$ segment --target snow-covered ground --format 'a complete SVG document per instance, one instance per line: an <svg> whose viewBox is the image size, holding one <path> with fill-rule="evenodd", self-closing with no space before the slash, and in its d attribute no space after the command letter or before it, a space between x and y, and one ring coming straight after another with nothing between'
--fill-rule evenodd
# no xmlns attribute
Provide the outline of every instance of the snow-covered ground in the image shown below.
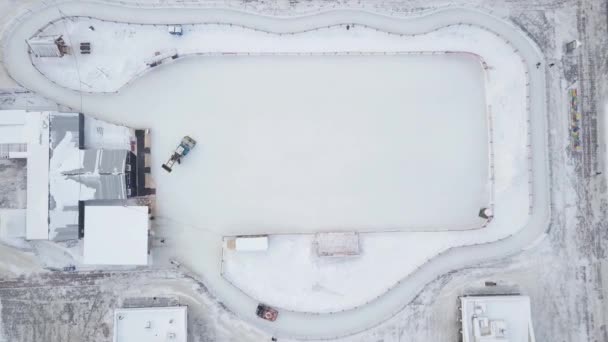
<svg viewBox="0 0 608 342"><path fill-rule="evenodd" d="M265 303L290 310L316 312L335 312L363 305L384 293L428 260L429 255L434 255L452 246L452 240L443 238L434 239L435 233L426 232L412 233L390 232L392 233L360 234L361 255L345 257L318 257L314 248L315 235L274 235L269 238L269 249L265 252L241 252L225 249L223 257L223 274L226 279L253 297Z"/></svg>
<svg viewBox="0 0 608 342"><path fill-rule="evenodd" d="M544 126L544 73L533 66L543 57L530 42L510 25L481 13L464 10L452 10L410 20L400 20L359 12L337 12L291 21L279 21L238 13L224 12L220 14L255 26L297 31L300 26L319 27L342 22L346 18L397 32L442 32L434 40L421 39L419 48L442 50L462 46L455 50L473 52L483 57L489 67L486 88L492 126L497 133L489 137L493 143L495 182L494 197L496 217L485 230L474 232L449 232L453 246L472 244L479 245L449 250L420 267L391 291L359 309L331 315L313 315L284 312L273 326L257 321L281 335L308 337L327 337L362 330L397 311L427 283L439 275L475 262L517 251L536 239L544 231L547 215L547 199ZM82 95L52 84L26 62L24 40L50 19L56 18L60 13L51 10L38 13L20 25L10 38L5 62L12 76L26 86L58 101L101 117L134 126L153 127L153 142L159 146L153 153L153 165L160 164L184 131L196 129L191 119L201 114L193 109L193 105L204 105L199 85L205 78L200 72L205 59L190 59L177 62L170 68L160 68L113 96ZM229 307L243 317L253 319L254 300L228 285L220 278L218 270L222 231L214 231L199 225L198 220L201 208L195 195L185 204L184 195L194 187L192 181L205 167L192 158L189 165L186 161L180 168L181 177L163 175L159 168L153 171L159 179L159 197L167 202L160 203L159 231L169 237L167 248L157 253L179 258L205 277L207 283ZM95 15L127 20L168 22L177 18L187 21L192 11L163 11L162 15L150 11L101 6ZM62 6L62 13L83 15L95 8L89 4L84 7L73 3ZM511 47L504 38L476 26L459 25L441 29L457 19L465 22L478 23L507 36ZM530 116L534 133L532 141L528 141L526 89L530 89ZM402 49L409 50L417 44L407 45L404 41L415 41L420 36L385 36L402 40ZM530 173L528 142L532 145L534 173ZM197 13L217 17L218 13L201 11ZM529 202L529 189L534 190L533 202ZM531 189L528 184L530 174L534 177ZM133 11L142 11L141 15L133 15ZM526 81L526 68L531 75ZM166 84L179 85L167 89ZM497 240L491 244L478 244ZM437 43L438 47L425 45Z"/></svg>

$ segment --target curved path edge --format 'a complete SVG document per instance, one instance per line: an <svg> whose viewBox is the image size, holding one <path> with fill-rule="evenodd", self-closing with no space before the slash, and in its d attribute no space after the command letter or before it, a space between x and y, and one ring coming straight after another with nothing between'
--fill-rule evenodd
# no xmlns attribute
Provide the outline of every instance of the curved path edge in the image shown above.
<svg viewBox="0 0 608 342"><path fill-rule="evenodd" d="M375 326L401 311L428 284L442 275L490 260L509 256L521 251L544 235L549 225L550 217L550 174L548 164L548 153L545 72L544 67L537 68L536 64L544 59L541 50L515 26L501 19L480 11L464 8L450 8L405 18L399 18L358 10L333 10L312 15L289 18L278 18L224 9L190 8L144 8L120 6L96 2L67 2L45 8L19 19L4 38L4 64L11 77L24 87L60 103L82 111L82 94L56 85L39 73L30 63L25 40L33 35L48 22L64 16L91 16L99 19L148 24L202 23L209 22L234 22L269 31L286 33L343 23L354 23L363 24L387 31L406 34L422 33L453 24L469 23L485 28L503 37L518 51L528 71L529 91L529 113L531 136L533 189L532 208L527 225L514 234L503 239L489 243L453 248L435 257L402 281L389 292L366 305L356 309L330 314L315 314L295 312L284 312L276 322L272 323L256 319L254 309L257 302L226 282L212 289L226 306L240 317L261 326L276 335L304 339L328 339L357 333Z"/></svg>

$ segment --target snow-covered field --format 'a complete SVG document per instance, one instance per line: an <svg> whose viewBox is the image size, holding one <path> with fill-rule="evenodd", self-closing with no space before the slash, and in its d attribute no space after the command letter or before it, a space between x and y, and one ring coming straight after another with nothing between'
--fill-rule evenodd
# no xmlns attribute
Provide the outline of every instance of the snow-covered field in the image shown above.
<svg viewBox="0 0 608 342"><path fill-rule="evenodd" d="M345 257L318 257L314 248L315 235L275 235L270 237L268 252L240 252L224 249L223 275L226 279L262 302L290 310L316 312L334 312L349 309L363 305L379 296L427 261L430 255L434 255L450 247L453 241L443 238L435 239L435 233L430 232L408 233L391 232L387 233L360 234L361 255Z"/></svg>
<svg viewBox="0 0 608 342"><path fill-rule="evenodd" d="M197 156L220 152L204 142L209 139L238 130L239 139L244 135L248 140L227 140L208 140L227 144L221 148L247 152L263 150L273 145L269 136L282 133L292 147L308 147L301 140L314 132L314 123L302 121L308 132L301 132L280 121L279 111L289 109L287 115L301 111L299 116L292 116L289 120L302 119L302 113L307 112L321 122L330 123L329 118L320 116L329 104L336 106L335 99L346 99L357 104L351 115L329 111L339 124L346 123L353 134L354 123L361 125L359 130L369 133L365 128L393 131L396 127L383 117L383 126L369 126L371 114L379 107L380 100L345 91L361 85L349 83L314 82L306 88L314 97L302 100L303 94L291 94L288 90L292 87L303 87L285 82L260 86L260 79L267 83L283 80L279 74L289 72L311 82L315 75L324 77L344 68L339 75L351 77L350 69L364 77L366 85L384 85L384 79L391 80L393 87L397 81L381 64L372 70L361 70L346 67L360 58L396 60L404 56L306 56L289 56L188 58L157 69L136 80L115 95L96 95L80 94L49 82L24 59L25 45L23 37L32 33L56 13L44 12L19 28L15 39L9 42L11 54L5 56L6 64L13 77L27 86L61 102L101 118L137 127L152 127L154 173L158 184L159 209L157 232L167 237L167 247L154 252L156 257L175 257L203 275L206 282L222 301L242 317L254 319L253 308L257 301L228 284L220 275L221 235L240 232L233 228L220 229L207 219L206 209L222 203L231 205L230 193L222 193L219 188L205 188L205 173L213 171L219 174L219 165L206 164ZM470 135L470 139L486 140L485 151L490 155L488 176L494 178L487 189L495 208L495 219L484 230L428 233L428 239L449 241L448 245L439 245L437 249L411 250L411 263L402 274L393 273L376 278L383 282L370 287L382 292L398 278L408 277L391 290L362 308L331 315L312 315L294 312L284 312L275 324L267 327L281 335L324 337L361 330L397 311L416 294L422 286L441 274L476 261L518 250L529 243L543 231L546 212L544 141L544 80L540 70L534 70L535 59L541 59L540 55L530 43L511 27L482 14L463 10L457 13L434 14L426 18L420 18L418 24L431 29L416 35L395 35L357 25L362 34L355 39L348 39L353 30L336 29L335 34L323 34L317 30L295 35L275 35L257 32L258 42L251 36L235 42L249 46L277 47L285 52L285 47L297 47L301 53L325 51L334 52L335 43L343 40L342 51L455 51L468 52L482 57L485 63L485 102L488 107L488 124L481 137ZM195 137L202 143L171 175L163 173L160 166L180 137L193 131L205 133ZM372 260L379 264L397 266L395 259L387 260L365 259L379 257L377 251L364 250L364 254L357 260L361 264L351 266L343 276L357 274L353 270L369 268ZM386 26L388 31L401 29L392 19L357 12L357 21L372 22L378 27ZM335 301L321 310L328 311L355 306L368 299L355 296L362 293L361 288L353 290L353 297L337 305ZM531 155L528 133L528 106L531 102L536 122L533 161ZM452 25L456 17L461 20L474 22L478 20L509 36L511 44L501 36L475 25ZM415 238L414 233L387 235L376 246L381 249L398 242L392 240ZM325 16L316 17L308 26L319 27L328 21L341 22L339 11ZM214 159L234 168L223 169L227 174L243 172L234 166L252 167L242 161ZM302 59L317 65L297 71L280 64ZM248 91L266 99L267 105L260 109L244 100L251 100ZM266 19L245 17L246 21L259 22L260 26L287 26L286 22L267 24ZM250 61L263 61L269 58L277 65L276 71L260 62L255 67L247 66ZM100 16L124 16L123 11L110 8L99 12ZM443 210L450 208L430 208L426 215L440 220ZM434 98L436 102L458 101L450 97L456 92L448 92ZM363 273L357 273L359 277L352 282L364 287L371 280ZM150 16L129 16L138 19L170 21L170 15L161 19L151 12ZM82 13L78 5L62 6L63 13ZM367 89L368 94L381 95L396 90L391 86L383 91ZM344 143L339 139L329 140L329 134L320 131L322 137L331 145ZM292 242L286 237L283 243L306 248L306 240ZM247 233L267 233L268 225L249 229ZM277 268L290 269L289 260L275 256L274 260L284 260ZM528 82L534 90L533 102L527 101ZM388 190L374 200L380 201L395 195ZM279 133L267 126L276 122L285 129ZM248 89L232 81L237 77L229 72L238 71L240 80ZM286 289L281 298L297 293L298 289ZM399 115L396 126L407 126L407 121ZM407 30L416 31L416 26L407 27L408 21L398 21ZM274 232L294 232L288 227L280 226ZM409 95L393 93L392 104L398 105L397 97ZM250 153L235 153L233 157L250 158ZM399 134L392 133L389 138L404 142ZM224 32L226 38L235 33L229 26ZM253 208L264 209L263 203L250 203ZM272 44L263 45L264 37L272 37ZM469 165L462 163L450 167L466 169ZM451 177L456 170L446 169L446 176ZM386 180L381 173L369 178ZM218 123L226 119L223 125L208 127L210 123ZM335 160L328 158L327 165L335 167ZM344 135L353 143L360 143L350 135ZM406 259L408 255L395 253L391 255ZM255 119L246 116L245 112L257 114ZM266 295L278 289L266 287ZM339 156L348 151L346 146L342 146ZM530 173L531 162L535 163L534 174ZM453 248L438 256L438 250ZM188 17L188 12L171 12ZM475 245L455 250L454 246ZM429 241L415 240L421 245L426 245ZM263 143L260 149L249 145ZM449 69L440 69L441 73L450 73ZM331 154L317 146L315 150ZM231 109L225 114L217 109ZM431 60L439 56L427 56L426 60ZM265 93L256 88L273 90ZM365 163L356 164L360 171ZM452 133L446 124L442 129ZM409 146L416 141L404 141ZM348 215L363 215L356 211ZM244 272L248 265L241 263ZM249 187L252 179L245 179ZM319 227L311 225L311 232ZM279 245L279 252L287 247ZM311 273L311 280L319 275ZM285 302L285 306L299 305ZM276 146L280 152L285 146ZM373 153L365 158L379 156ZM370 291L365 297L374 297ZM324 70L324 75L314 74ZM534 77L528 77L528 72L532 72ZM300 256L293 261L305 259ZM209 116L215 110L216 116ZM402 164L400 171L406 171ZM254 130L248 131L249 124ZM427 89L435 89L428 84ZM242 76L252 75L251 79ZM353 119L368 118L361 121ZM382 166L390 165L393 160ZM338 64L338 60L347 62Z"/></svg>

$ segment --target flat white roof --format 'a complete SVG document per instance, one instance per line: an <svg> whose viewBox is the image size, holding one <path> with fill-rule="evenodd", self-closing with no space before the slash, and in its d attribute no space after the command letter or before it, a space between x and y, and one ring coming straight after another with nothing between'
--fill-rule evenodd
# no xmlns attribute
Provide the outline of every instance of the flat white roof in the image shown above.
<svg viewBox="0 0 608 342"><path fill-rule="evenodd" d="M534 332L533 330L529 297L525 296L470 296L460 298L461 302L462 326L463 342L535 342Z"/></svg>
<svg viewBox="0 0 608 342"><path fill-rule="evenodd" d="M359 234L355 232L330 232L326 233L316 233L314 242L316 246L317 256L339 256L356 255L360 254L360 249Z"/></svg>
<svg viewBox="0 0 608 342"><path fill-rule="evenodd" d="M84 233L84 263L96 265L146 265L148 260L148 206L85 206Z"/></svg>
<svg viewBox="0 0 608 342"><path fill-rule="evenodd" d="M26 205L26 239L30 240L37 239L48 239L49 182L49 112L27 112L25 115L25 130L27 145L27 188L26 192L27 196Z"/></svg>
<svg viewBox="0 0 608 342"><path fill-rule="evenodd" d="M237 237L235 240L235 249L238 251L264 251L268 249L268 236L252 236L250 237Z"/></svg>
<svg viewBox="0 0 608 342"><path fill-rule="evenodd" d="M0 144L10 144L27 143L27 136L25 131L26 123L26 112L23 110L2 110L0 113Z"/></svg>
<svg viewBox="0 0 608 342"><path fill-rule="evenodd" d="M137 342L141 341L150 342L187 342L187 306L181 306L179 307L166 307L136 308L116 309L114 313L114 342Z"/></svg>
<svg viewBox="0 0 608 342"><path fill-rule="evenodd" d="M26 115L26 110L2 110L0 114L0 126L5 125L25 125Z"/></svg>

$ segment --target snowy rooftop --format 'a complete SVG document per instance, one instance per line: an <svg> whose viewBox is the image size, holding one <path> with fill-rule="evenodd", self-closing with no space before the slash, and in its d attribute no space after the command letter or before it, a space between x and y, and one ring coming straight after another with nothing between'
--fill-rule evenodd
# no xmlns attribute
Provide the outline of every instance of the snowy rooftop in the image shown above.
<svg viewBox="0 0 608 342"><path fill-rule="evenodd" d="M146 265L148 258L148 206L86 206L84 224L85 233L84 240L84 263L98 265Z"/></svg>
<svg viewBox="0 0 608 342"><path fill-rule="evenodd" d="M15 150L26 150L26 153L20 152L18 157L27 157L27 198L25 224L26 238L31 239L48 239L48 171L49 149L49 112L27 112L23 110L10 110L0 112L0 153L10 158ZM15 148L15 146L26 144L25 148Z"/></svg>
<svg viewBox="0 0 608 342"><path fill-rule="evenodd" d="M88 119L77 113L52 113L50 119L51 125L50 136L51 152L49 176L49 185L50 195L53 205L49 211L49 222L50 240L66 240L78 238L78 202L87 200L126 199L127 195L127 182L125 174L127 157L129 152L130 131L123 127L114 129L113 125L103 125L95 124L95 133L91 132L94 144L86 144L92 140L87 138L91 125L87 125ZM107 137L103 138L106 131L110 133ZM119 147L122 149L107 149L111 147ZM110 141L109 147L104 142Z"/></svg>
<svg viewBox="0 0 608 342"><path fill-rule="evenodd" d="M126 175L127 159L135 138L133 130L126 127L110 124L97 119L87 118L78 113L44 112L29 112L22 110L2 110L0 114L0 158L27 158L27 207L25 220L19 221L11 220L12 231L20 230L15 225L23 224L27 240L38 239L66 240L78 238L78 202L87 200L126 199L129 186Z"/></svg>
<svg viewBox="0 0 608 342"><path fill-rule="evenodd" d="M134 308L116 309L114 313L114 342L133 342L137 341L156 342L187 342L187 306L179 307Z"/></svg>
<svg viewBox="0 0 608 342"><path fill-rule="evenodd" d="M0 114L0 144L10 144L25 143L27 142L26 138L25 129L26 118L25 111L21 110L3 110Z"/></svg>
<svg viewBox="0 0 608 342"><path fill-rule="evenodd" d="M461 297L462 325L463 342L534 342L535 340L531 317L530 302L529 297L525 296L473 296L469 297Z"/></svg>

